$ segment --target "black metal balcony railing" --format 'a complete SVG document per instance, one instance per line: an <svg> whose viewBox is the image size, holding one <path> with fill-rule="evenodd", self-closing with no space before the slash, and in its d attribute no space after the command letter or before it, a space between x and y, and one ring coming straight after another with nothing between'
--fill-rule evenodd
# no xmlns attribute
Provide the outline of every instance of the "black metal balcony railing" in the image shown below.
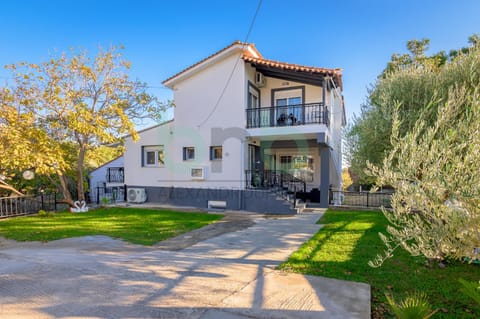
<svg viewBox="0 0 480 319"><path fill-rule="evenodd" d="M124 168L122 167L111 167L113 168L108 168L106 174L106 179L107 183L124 183Z"/></svg>
<svg viewBox="0 0 480 319"><path fill-rule="evenodd" d="M247 120L247 128L277 127L282 126L294 126L310 124L324 124L329 127L329 114L328 107L321 103L309 103L307 104L303 104L283 106L269 107L254 108L246 110Z"/></svg>

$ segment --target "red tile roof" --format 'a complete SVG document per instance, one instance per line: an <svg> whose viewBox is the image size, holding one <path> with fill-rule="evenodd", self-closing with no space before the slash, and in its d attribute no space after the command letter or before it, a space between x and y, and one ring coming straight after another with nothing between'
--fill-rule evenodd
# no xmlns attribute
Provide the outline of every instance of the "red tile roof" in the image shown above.
<svg viewBox="0 0 480 319"><path fill-rule="evenodd" d="M262 58L256 58L250 55L243 55L242 58L245 62L247 62L268 67L297 72L305 72L313 74L319 74L325 76L331 76L336 79L338 85L342 86L342 68L337 68L333 69L316 67L289 63L271 60L266 59Z"/></svg>
<svg viewBox="0 0 480 319"><path fill-rule="evenodd" d="M252 43L247 43L239 41L234 41L234 42L220 50L203 59L161 82L164 84L177 77L183 74L208 60L218 55L236 45L243 45L243 52L242 59L246 62L269 67L297 72L304 72L326 76L332 76L336 81L337 85L342 86L342 69L338 68L332 69L315 67L276 61L272 60L264 59ZM247 49L251 48L258 56L257 58Z"/></svg>

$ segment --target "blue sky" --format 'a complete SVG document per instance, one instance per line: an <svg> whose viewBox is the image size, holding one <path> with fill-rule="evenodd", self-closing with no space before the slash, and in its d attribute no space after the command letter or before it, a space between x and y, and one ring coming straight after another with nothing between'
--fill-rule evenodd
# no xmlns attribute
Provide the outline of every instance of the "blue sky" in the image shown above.
<svg viewBox="0 0 480 319"><path fill-rule="evenodd" d="M47 58L53 50L64 51L72 47L79 47L94 52L98 46L123 45L125 57L132 62L131 76L150 84L152 93L163 99L171 98L169 90L160 87L162 80L218 50L235 40L244 40L257 5L258 0L224 1L65 1L3 1L0 13L0 65L22 61L39 62ZM344 69L344 91L348 117L358 113L367 93L367 89L395 52L404 53L407 40L425 38L431 39L430 52L458 48L466 45L468 36L480 32L480 0L437 1L423 0L412 1L390 0L352 1L299 0L295 1L263 0L262 5L248 42L253 42L266 58L301 64ZM7 74L2 68L0 72L0 85L4 85Z"/></svg>

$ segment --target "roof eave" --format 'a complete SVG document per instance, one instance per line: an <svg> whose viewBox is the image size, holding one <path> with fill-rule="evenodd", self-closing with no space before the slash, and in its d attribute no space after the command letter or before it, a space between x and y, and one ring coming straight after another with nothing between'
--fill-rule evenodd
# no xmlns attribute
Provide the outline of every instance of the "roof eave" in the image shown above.
<svg viewBox="0 0 480 319"><path fill-rule="evenodd" d="M248 44L237 41L223 49L204 59L181 71L175 75L169 78L161 83L172 90L176 84L210 66L218 61L237 53L242 54L246 49L250 49L252 46ZM257 50L253 46L252 51L261 56Z"/></svg>
<svg viewBox="0 0 480 319"><path fill-rule="evenodd" d="M322 78L327 77L334 77L336 84L340 87L341 91L343 89L342 76L342 69L336 68L337 69L324 68L320 68L311 66L307 66L271 60L266 59L262 58L256 58L244 55L242 58L245 62L249 63L254 66L258 69L262 71L273 70L278 70L283 73L289 73L294 75L299 74L303 74L309 77L316 78L314 85L321 85Z"/></svg>

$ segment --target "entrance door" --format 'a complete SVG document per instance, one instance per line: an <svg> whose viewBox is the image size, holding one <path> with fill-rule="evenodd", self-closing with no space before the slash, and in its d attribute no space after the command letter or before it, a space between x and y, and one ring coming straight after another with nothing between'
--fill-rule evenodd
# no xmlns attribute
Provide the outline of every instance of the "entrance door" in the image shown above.
<svg viewBox="0 0 480 319"><path fill-rule="evenodd" d="M260 155L261 147L254 145L248 145L248 164L247 183L250 183L252 187L257 187L261 186L263 178L263 163L261 160L261 153Z"/></svg>
<svg viewBox="0 0 480 319"><path fill-rule="evenodd" d="M264 181L265 185L271 187L275 186L278 182L277 180L276 169L276 155L269 154L265 154L264 157Z"/></svg>
<svg viewBox="0 0 480 319"><path fill-rule="evenodd" d="M264 164L265 170L274 171L276 170L276 155L266 154L264 156Z"/></svg>
<svg viewBox="0 0 480 319"><path fill-rule="evenodd" d="M260 147L255 145L249 145L248 148L248 170L259 170L261 169L260 152Z"/></svg>
<svg viewBox="0 0 480 319"><path fill-rule="evenodd" d="M280 163L282 171L291 175L308 183L312 183L314 180L314 161L313 156L307 155L281 155L280 158Z"/></svg>

